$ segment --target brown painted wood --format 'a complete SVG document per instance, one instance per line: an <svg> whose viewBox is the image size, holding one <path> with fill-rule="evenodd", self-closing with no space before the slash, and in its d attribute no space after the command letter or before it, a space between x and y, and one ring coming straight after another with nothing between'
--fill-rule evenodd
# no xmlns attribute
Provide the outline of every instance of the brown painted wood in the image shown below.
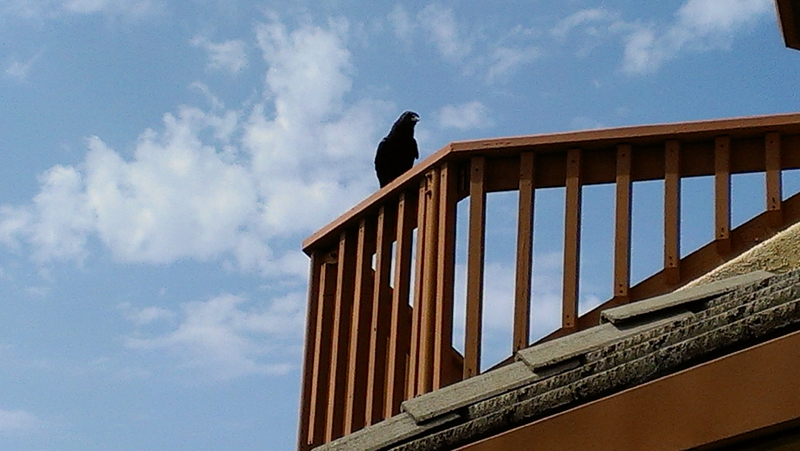
<svg viewBox="0 0 800 451"><path fill-rule="evenodd" d="M401 193L398 203L397 212L394 270L394 286L392 291L391 312L387 366L387 390L383 416L387 418L399 413L401 402L405 400L407 383L406 375L408 354L410 349L410 316L407 312L409 308L410 281L412 260L412 238L416 208L415 195Z"/></svg>
<svg viewBox="0 0 800 451"><path fill-rule="evenodd" d="M367 379L367 395L365 416L367 425L373 424L382 419L385 409L386 393L387 345L390 329L392 309L392 289L390 285L392 254L392 244L394 239L396 219L394 207L381 206L377 217L375 267L372 301L373 302L369 333L370 340L369 345Z"/></svg>
<svg viewBox="0 0 800 451"><path fill-rule="evenodd" d="M622 144L617 147L615 218L614 261L614 296L619 298L623 302L628 301L628 293L630 286L630 270L631 216L631 182L632 148L629 144Z"/></svg>
<svg viewBox="0 0 800 451"><path fill-rule="evenodd" d="M435 168L425 175L427 179L426 202L424 242L422 256L423 264L422 279L418 282L421 286L420 304L414 305L420 310L419 344L416 394L422 394L430 392L433 386L435 317L436 310L437 258L439 207L439 170Z"/></svg>
<svg viewBox="0 0 800 451"><path fill-rule="evenodd" d="M714 360L565 411L460 448L461 451L483 451L539 449L552 451L583 450L606 451L672 450L691 449L800 418L800 384L796 383L796 376L800 370L800 331ZM734 446L724 449L738 449Z"/></svg>
<svg viewBox="0 0 800 451"><path fill-rule="evenodd" d="M336 261L323 263L320 268L320 287L318 291L316 301L319 314L316 319L317 323L314 345L314 357L312 369L311 402L310 411L307 418L309 426L307 444L312 447L325 442L327 419L328 395L328 382L330 377L331 359L331 348L333 324L329 319L334 315L335 298L338 269Z"/></svg>
<svg viewBox="0 0 800 451"><path fill-rule="evenodd" d="M317 331L319 320L320 274L323 260L319 252L314 252L310 257L309 285L308 290L308 305L306 319L305 350L303 364L300 409L300 416L298 438L298 448L302 450L310 449L314 443L313 434L309 432L312 416L312 406L318 393L314 393L312 389L315 380L314 373L314 357L319 354L320 349L317 339Z"/></svg>
<svg viewBox="0 0 800 451"><path fill-rule="evenodd" d="M795 0L776 0L775 3L777 10L780 24L780 28L782 33L785 45L790 48L800 50L800 4Z"/></svg>
<svg viewBox="0 0 800 451"><path fill-rule="evenodd" d="M484 269L485 223L486 204L485 177L486 158L478 156L472 158L470 177L470 202L467 271L467 289L464 368L464 379L477 375L480 371L482 332Z"/></svg>
<svg viewBox="0 0 800 451"><path fill-rule="evenodd" d="M529 346L530 324L530 314L533 243L535 155L531 152L525 152L520 155L519 184L519 214L518 212L515 292L512 347L512 353Z"/></svg>
<svg viewBox="0 0 800 451"><path fill-rule="evenodd" d="M676 285L681 281L680 269L680 224L681 156L680 142L674 140L667 140L665 147L664 220L664 277L667 285Z"/></svg>
<svg viewBox="0 0 800 451"><path fill-rule="evenodd" d="M766 208L770 216L770 225L774 228L779 227L782 223L782 190L781 157L781 137L779 133L770 132L765 135L765 172L766 194Z"/></svg>
<svg viewBox="0 0 800 451"><path fill-rule="evenodd" d="M428 201L428 177L423 177L420 181L417 208L417 228L415 262L412 320L411 327L411 345L409 357L409 368L407 380L407 399L413 398L419 394L418 389L419 385L421 361L421 343L424 332L422 327L424 307L423 302L423 289L426 235L430 231L427 227Z"/></svg>
<svg viewBox="0 0 800 451"><path fill-rule="evenodd" d="M578 313L580 250L581 188L581 149L570 149L567 157L566 180L565 219L564 261L563 278L562 317L562 328L570 329L576 326Z"/></svg>
<svg viewBox="0 0 800 451"><path fill-rule="evenodd" d="M345 408L345 424L344 431L345 435L362 428L366 425L367 383L368 365L370 357L370 327L372 319L374 277L372 267L372 257L375 252L376 240L376 233L374 220L362 219L359 225L356 254L355 285L353 311L351 320L347 378L347 386Z"/></svg>
<svg viewBox="0 0 800 451"><path fill-rule="evenodd" d="M459 380L461 375L456 380L448 376L453 373L449 370L452 348L453 322L454 288L455 278L456 206L457 200L456 196L457 180L454 165L445 162L439 172L439 201L437 242L435 259L436 263L436 270L433 276L436 280L435 307L433 378L431 389L435 390Z"/></svg>
<svg viewBox="0 0 800 451"><path fill-rule="evenodd" d="M715 143L715 239L717 243L717 248L720 254L726 254L730 252L730 224L731 220L730 209L730 136L721 136L716 138Z"/></svg>
<svg viewBox="0 0 800 451"><path fill-rule="evenodd" d="M349 336L355 288L355 270L357 237L355 233L342 232L339 239L338 260L333 314L332 318L333 326L330 343L331 347L330 368L330 373L328 381L328 403L327 407L325 441L330 441L343 435L344 429L348 352L350 343Z"/></svg>

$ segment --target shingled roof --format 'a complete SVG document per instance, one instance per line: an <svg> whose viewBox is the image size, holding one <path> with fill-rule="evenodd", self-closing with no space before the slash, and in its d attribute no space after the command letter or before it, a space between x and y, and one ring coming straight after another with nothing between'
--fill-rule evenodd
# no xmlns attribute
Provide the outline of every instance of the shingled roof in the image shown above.
<svg viewBox="0 0 800 451"><path fill-rule="evenodd" d="M763 271L755 271L604 311L601 325L519 351L513 363L422 396L403 402L401 414L317 448L323 450L439 450L453 449L506 431L703 363L723 355L753 346L775 337L800 329L800 270L778 275Z"/></svg>

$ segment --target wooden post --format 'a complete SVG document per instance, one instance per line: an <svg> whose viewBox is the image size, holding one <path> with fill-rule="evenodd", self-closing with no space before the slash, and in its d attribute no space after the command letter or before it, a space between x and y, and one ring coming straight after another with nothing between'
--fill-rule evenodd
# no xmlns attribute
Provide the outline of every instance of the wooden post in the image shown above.
<svg viewBox="0 0 800 451"><path fill-rule="evenodd" d="M319 393L313 390L315 378L315 359L320 351L317 340L317 333L320 308L319 302L320 294L320 273L323 265L320 252L316 251L311 254L309 277L308 302L306 321L305 350L302 373L303 377L301 391L300 411L298 439L298 448L305 451L315 445L313 435L310 431L316 411L312 412Z"/></svg>
<svg viewBox="0 0 800 451"><path fill-rule="evenodd" d="M572 329L576 327L577 316L578 312L580 248L581 187L581 149L570 149L567 154L566 173L565 227L563 289L562 324L563 329Z"/></svg>
<svg viewBox="0 0 800 451"><path fill-rule="evenodd" d="M409 309L409 300L412 258L412 237L416 207L413 195L403 192L399 198L397 212L394 277L394 285L392 296L387 369L387 395L383 417L388 418L399 413L401 404L406 398L408 358L410 348L411 334L409 320L407 313Z"/></svg>
<svg viewBox="0 0 800 451"><path fill-rule="evenodd" d="M665 281L668 286L677 285L680 281L680 143L675 140L667 140L665 148L664 222L664 271Z"/></svg>
<svg viewBox="0 0 800 451"><path fill-rule="evenodd" d="M374 222L370 219L362 218L359 224L356 255L355 284L353 311L351 322L347 380L347 391L345 409L345 422L344 435L349 434L354 431L363 428L366 423L367 383L370 343L369 325L371 325L373 304L372 299L374 280L372 266L372 256L375 251L376 236Z"/></svg>
<svg viewBox="0 0 800 451"><path fill-rule="evenodd" d="M729 253L731 249L730 236L730 224L731 220L730 209L730 136L722 136L715 139L715 237L718 253L724 255Z"/></svg>
<svg viewBox="0 0 800 451"><path fill-rule="evenodd" d="M327 422L327 413L329 397L328 384L330 378L333 325L331 319L334 314L336 286L338 270L337 259L337 253L333 252L328 261L323 261L319 271L320 288L314 301L317 305L318 314L316 320L317 324L314 342L314 356L312 372L311 398L312 402L308 418L309 429L307 442L311 448L325 442Z"/></svg>
<svg viewBox="0 0 800 451"><path fill-rule="evenodd" d="M385 205L380 207L377 218L375 272L372 299L373 303L370 327L370 335L367 389L366 418L367 426L384 418L385 404L387 397L387 387L386 383L387 369L387 342L391 326L392 306L392 290L390 284L392 253L392 247L395 219L393 215L394 210Z"/></svg>
<svg viewBox="0 0 800 451"><path fill-rule="evenodd" d="M631 211L631 181L632 147L627 144L617 145L616 178L615 225L614 258L614 297L623 303L628 301L628 293L630 285Z"/></svg>
<svg viewBox="0 0 800 451"><path fill-rule="evenodd" d="M419 357L417 387L416 394L422 394L430 392L433 388L434 352L436 314L437 266L437 252L439 220L439 170L435 168L426 174L428 188L425 193L426 199L425 226L423 252L421 256L423 260L423 276L420 282L422 288L418 306L420 310Z"/></svg>
<svg viewBox="0 0 800 451"><path fill-rule="evenodd" d="M485 170L486 162L484 156L476 156L471 159L470 184L470 203L468 249L467 276L467 290L466 313L464 371L464 379L474 376L480 373L483 304L485 225L485 205L486 201Z"/></svg>
<svg viewBox="0 0 800 451"><path fill-rule="evenodd" d="M430 232L427 227L428 201L428 177L423 177L420 182L418 195L417 212L417 227L414 281L414 302L412 312L411 337L411 345L409 357L408 385L407 400L418 395L421 361L421 342L425 333L422 329L424 307L423 302L423 281L425 276L424 272L426 235Z"/></svg>
<svg viewBox="0 0 800 451"><path fill-rule="evenodd" d="M512 344L512 354L529 346L531 287L533 244L534 198L535 182L535 154L531 152L523 152L520 156L519 189L519 204L517 245L513 335Z"/></svg>
<svg viewBox="0 0 800 451"><path fill-rule="evenodd" d="M781 156L781 137L779 133L773 132L765 134L765 144L766 196L766 204L769 217L768 220L770 226L774 229L779 229L783 223L782 204L782 175L781 171L782 167Z"/></svg>
<svg viewBox="0 0 800 451"><path fill-rule="evenodd" d="M439 172L439 198L438 239L436 255L436 280L435 311L433 389L435 390L455 381L450 371L450 361L452 345L455 262L456 222L456 172L453 164L444 163ZM461 378L459 374L456 380Z"/></svg>
<svg viewBox="0 0 800 451"><path fill-rule="evenodd" d="M356 238L352 232L344 231L340 233L339 242L338 259L333 317L332 316L333 328L330 343L331 347L330 370L328 385L328 403L327 408L325 441L329 442L343 435L344 429L346 388L349 346L350 342L349 337L355 286Z"/></svg>

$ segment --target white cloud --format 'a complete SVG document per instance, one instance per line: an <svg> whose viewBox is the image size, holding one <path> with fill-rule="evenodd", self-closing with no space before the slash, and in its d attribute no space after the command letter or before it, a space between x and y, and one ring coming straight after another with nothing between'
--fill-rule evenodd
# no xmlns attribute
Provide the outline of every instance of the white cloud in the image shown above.
<svg viewBox="0 0 800 451"><path fill-rule="evenodd" d="M551 35L560 39L565 39L573 30L578 29L585 33L597 35L604 26L603 25L616 20L614 15L601 8L593 8L591 9L584 9L572 14L558 23L550 31ZM602 28L595 28L599 25Z"/></svg>
<svg viewBox="0 0 800 451"><path fill-rule="evenodd" d="M466 75L478 77L490 85L507 79L521 67L533 61L541 55L540 49L528 42L535 33L528 29L518 26L504 32L504 37L495 42L489 42L464 32L464 28L459 22L453 9L444 7L436 3L431 3L412 17L402 5L397 4L387 16L387 20L396 38L406 45L411 45L417 38L425 45L433 46L445 61L461 67ZM510 41L520 42L511 46Z"/></svg>
<svg viewBox="0 0 800 451"><path fill-rule="evenodd" d="M763 16L772 12L774 7L770 0L688 0L676 13L675 21L663 32L659 32L652 26L642 26L626 36L623 68L626 72L636 74L651 72L657 69L665 62L674 58L684 51L701 51L727 47L733 39L734 34L751 25Z"/></svg>
<svg viewBox="0 0 800 451"><path fill-rule="evenodd" d="M158 12L162 9L162 5L157 0L65 0L62 5L63 9L69 12L82 14L105 13L115 15L122 15L130 17L141 17L153 14Z"/></svg>
<svg viewBox="0 0 800 451"><path fill-rule="evenodd" d="M434 3L429 5L417 14L417 19L421 27L425 32L427 37L436 47L441 54L447 59L456 61L461 59L468 55L471 51L471 45L459 31L455 16L452 9L442 7Z"/></svg>
<svg viewBox="0 0 800 451"><path fill-rule="evenodd" d="M493 50L488 61L489 66L486 70L486 80L491 84L501 79L507 78L515 72L521 67L533 61L541 55L541 51L537 47L532 47L521 49L506 47L498 47Z"/></svg>
<svg viewBox="0 0 800 451"><path fill-rule="evenodd" d="M412 35L416 27L416 24L412 22L408 13L401 4L396 4L392 11L388 14L387 18L391 26L396 37L402 41L409 43L412 41Z"/></svg>
<svg viewBox="0 0 800 451"><path fill-rule="evenodd" d="M15 60L8 63L4 71L6 76L19 82L26 82L33 66L44 52L40 51L30 58L24 61Z"/></svg>
<svg viewBox="0 0 800 451"><path fill-rule="evenodd" d="M6 410L0 409L0 433L5 435L13 433L26 432L41 427L41 421L32 413L22 410Z"/></svg>
<svg viewBox="0 0 800 451"><path fill-rule="evenodd" d="M229 40L218 43L214 43L203 37L197 37L189 41L194 45L204 48L209 53L209 58L208 67L212 69L223 70L235 75L247 66L248 63L246 49L246 44L240 40Z"/></svg>
<svg viewBox="0 0 800 451"><path fill-rule="evenodd" d="M5 16L42 20L56 18L64 14L99 14L136 19L150 16L161 13L165 8L160 0L5 0L0 2L0 12Z"/></svg>
<svg viewBox="0 0 800 451"><path fill-rule="evenodd" d="M138 326L142 326L161 321L168 321L174 319L177 315L172 311L165 308L153 306L141 309L137 309L127 302L118 305L118 307L128 320Z"/></svg>
<svg viewBox="0 0 800 451"><path fill-rule="evenodd" d="M148 336L142 331L126 339L126 346L132 349L151 351L167 350L179 358L183 367L193 372L200 372L218 379L223 380L254 374L284 374L295 366L296 356L281 349L278 345L296 344L304 333L304 294L296 293L284 297L271 300L266 308L251 307L244 297L226 294L201 302L182 303L178 327L163 335ZM150 307L139 310L129 306L123 306L127 317L139 326L167 317L164 310L157 307Z"/></svg>
<svg viewBox="0 0 800 451"><path fill-rule="evenodd" d="M33 259L41 262L56 259L73 258L79 260L83 259L87 236L93 228L93 216L87 205L80 174L73 167L55 166L39 177L41 189L29 207L14 207L6 206L0 207L0 240L13 247L18 247L21 238L34 246Z"/></svg>
<svg viewBox="0 0 800 451"><path fill-rule="evenodd" d="M447 105L441 108L436 114L439 126L444 129L452 128L460 130L465 130L487 128L493 126L493 121L489 115L488 108L479 101L474 101L458 105Z"/></svg>
<svg viewBox="0 0 800 451"><path fill-rule="evenodd" d="M351 87L351 56L346 47L347 22L334 20L325 28L307 23L291 31L275 19L257 28L258 43L268 67L263 97L249 112L222 109L222 102L213 102L212 113L186 106L164 116L162 129L142 132L131 158L125 158L98 137L88 138L88 154L79 166L56 166L42 175L40 193L26 206L0 206L0 241L12 247L29 244L37 261L83 259L89 238L96 237L121 261L167 264L183 258L234 260L239 268L259 270L274 276L300 273L295 257L298 240L326 223L377 188L370 161L378 135L375 124L390 111L387 104L369 99L344 100Z"/></svg>
<svg viewBox="0 0 800 451"><path fill-rule="evenodd" d="M185 257L208 259L232 249L249 233L257 211L258 199L251 173L242 165L228 160L227 155L200 141L199 134L210 131L223 143L227 140L231 125L236 123L235 112L215 117L196 109L182 108L177 116L165 115L165 130L162 135L149 130L141 136L132 161L126 161L96 137L91 139L85 163L85 178L87 203L95 215L97 234L120 260L166 263Z"/></svg>

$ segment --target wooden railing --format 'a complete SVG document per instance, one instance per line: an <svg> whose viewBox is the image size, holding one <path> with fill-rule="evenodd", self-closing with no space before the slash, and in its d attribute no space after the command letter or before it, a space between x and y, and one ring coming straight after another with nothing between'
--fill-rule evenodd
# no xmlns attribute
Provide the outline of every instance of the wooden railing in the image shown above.
<svg viewBox="0 0 800 451"><path fill-rule="evenodd" d="M800 195L782 201L782 170L800 168L800 114L637 127L451 143L307 239L302 246L311 259L306 340L300 417L299 448L306 450L397 414L402 401L478 374L481 367L486 200L487 193L518 190L519 207L511 352L529 346L534 201L537 188L565 187L562 326L545 339L570 333L597 324L601 309L667 292L705 273L800 219ZM615 184L614 246L613 297L591 312L578 316L582 186ZM632 183L647 180L663 180L664 203L663 270L631 287ZM681 179L699 176L714 176L714 241L682 258L680 254L680 222ZM469 196L465 339L463 356L453 348L456 212L458 201ZM765 172L766 212L731 230L731 174Z"/></svg>

